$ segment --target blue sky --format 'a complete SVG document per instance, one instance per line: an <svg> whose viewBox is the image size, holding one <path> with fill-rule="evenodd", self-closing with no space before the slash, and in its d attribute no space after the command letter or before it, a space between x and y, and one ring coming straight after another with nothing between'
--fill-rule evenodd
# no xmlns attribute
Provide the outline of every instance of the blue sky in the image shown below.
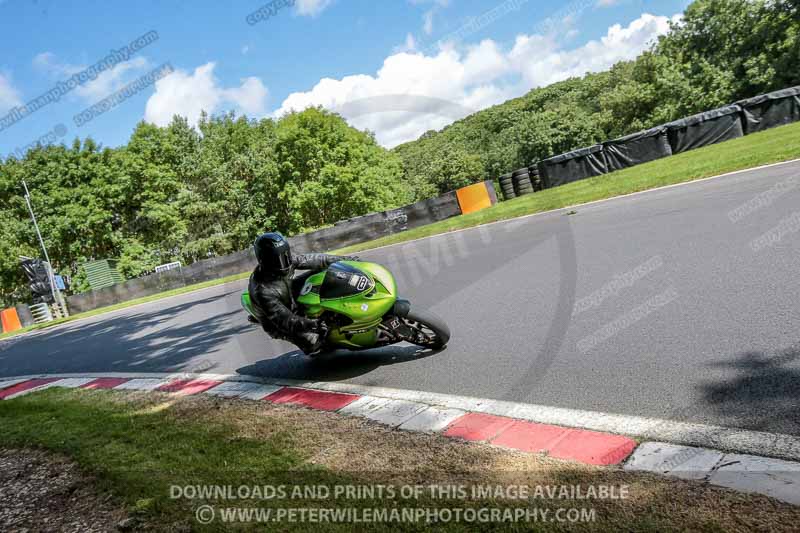
<svg viewBox="0 0 800 533"><path fill-rule="evenodd" d="M267 4L263 2L159 1L122 2L34 0L0 0L0 123L10 110L26 103L151 31L159 37L68 93L0 130L0 156L40 139L62 143L89 136L106 146L124 145L138 120L166 124L175 113L196 121L201 109L215 114L231 109L252 117L272 116L311 105L321 105L342 113L355 127L371 129L385 147L414 139L428 129L438 129L467 113L519 96L532 88L591 70L603 70L618 60L635 57L689 4L689 0L515 0L479 2L472 0L276 0L266 19L250 25L246 17ZM167 62L174 72L134 93L82 126L75 125L74 116Z"/></svg>

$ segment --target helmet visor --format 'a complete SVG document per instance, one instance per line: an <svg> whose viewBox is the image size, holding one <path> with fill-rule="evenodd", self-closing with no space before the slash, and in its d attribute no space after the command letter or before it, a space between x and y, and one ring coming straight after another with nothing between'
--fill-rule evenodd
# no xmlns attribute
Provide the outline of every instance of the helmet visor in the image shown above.
<svg viewBox="0 0 800 533"><path fill-rule="evenodd" d="M278 254L277 260L278 264L276 265L279 270L284 271L288 271L291 266L291 258L290 253L287 249Z"/></svg>

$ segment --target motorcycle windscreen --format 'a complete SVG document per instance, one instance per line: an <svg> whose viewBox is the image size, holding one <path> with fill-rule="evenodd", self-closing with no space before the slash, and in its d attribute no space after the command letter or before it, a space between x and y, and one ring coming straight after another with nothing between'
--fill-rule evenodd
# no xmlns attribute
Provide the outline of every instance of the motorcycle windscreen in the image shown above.
<svg viewBox="0 0 800 533"><path fill-rule="evenodd" d="M328 268L320 290L320 297L322 300L331 299L338 299L356 295L372 290L374 287L374 282L364 273L353 266L342 263L335 263Z"/></svg>

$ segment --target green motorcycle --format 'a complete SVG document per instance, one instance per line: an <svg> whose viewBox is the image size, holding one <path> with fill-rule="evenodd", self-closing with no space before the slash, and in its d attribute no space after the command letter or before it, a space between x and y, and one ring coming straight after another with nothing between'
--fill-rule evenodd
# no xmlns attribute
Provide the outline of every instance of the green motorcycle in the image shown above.
<svg viewBox="0 0 800 533"><path fill-rule="evenodd" d="M445 347L450 337L449 329L442 319L430 312L413 309L409 300L398 299L395 279L387 269L380 265L367 262L341 261L331 265L324 271L310 275L296 299L304 316L322 321L328 331L323 351L337 349L360 350L385 346L405 342L436 350ZM246 290L241 297L242 306L255 319L249 294Z"/></svg>

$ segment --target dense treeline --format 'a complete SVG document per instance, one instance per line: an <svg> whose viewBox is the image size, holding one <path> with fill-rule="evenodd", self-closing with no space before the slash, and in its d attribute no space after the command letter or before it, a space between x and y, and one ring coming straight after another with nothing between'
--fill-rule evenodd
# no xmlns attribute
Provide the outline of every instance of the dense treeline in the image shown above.
<svg viewBox="0 0 800 533"><path fill-rule="evenodd" d="M73 278L78 292L87 288L79 267L86 260L117 257L119 270L128 278L151 271L156 265L176 260L185 263L246 248L257 233L268 228L292 234L354 216L401 205L500 174L544 158L778 88L800 84L800 7L797 0L698 0L689 7L682 22L638 59L617 64L607 72L586 75L532 91L524 96L467 117L438 132L428 132L418 140L388 151L377 145L372 134L355 130L334 114L318 109L257 121L231 115L202 118L196 130L179 118L163 128L140 122L126 145L116 149L102 148L89 138L66 146L36 147L21 160L11 157L0 163L0 296L3 305L29 299L18 256L41 256L22 196L21 180L27 180L54 267Z"/></svg>
<svg viewBox="0 0 800 533"><path fill-rule="evenodd" d="M166 128L140 122L126 145L117 149L101 148L91 139L65 146L39 147L28 152L23 160L7 159L0 167L0 285L4 305L28 298L18 256L41 256L22 193L21 180L27 182L55 270L74 277L74 288L79 291L87 288L80 265L89 259L118 258L118 268L128 279L152 270L157 265L177 260L186 264L208 257L245 249L259 232L274 228L291 234L369 212L402 205L411 199L402 177L401 159L378 145L372 135L349 127L339 116L317 109L311 109L275 120L250 121L230 115L201 119L197 131L177 116Z"/></svg>
<svg viewBox="0 0 800 533"><path fill-rule="evenodd" d="M427 184L429 189L448 190L475 180L476 171L486 179L496 179L499 175L548 157L631 133L765 92L800 84L800 3L796 0L697 0L687 8L682 21L648 51L632 61L618 63L608 71L571 79L529 92L524 96L474 114L437 132L428 132L418 140L393 149L402 157L408 182Z"/></svg>

